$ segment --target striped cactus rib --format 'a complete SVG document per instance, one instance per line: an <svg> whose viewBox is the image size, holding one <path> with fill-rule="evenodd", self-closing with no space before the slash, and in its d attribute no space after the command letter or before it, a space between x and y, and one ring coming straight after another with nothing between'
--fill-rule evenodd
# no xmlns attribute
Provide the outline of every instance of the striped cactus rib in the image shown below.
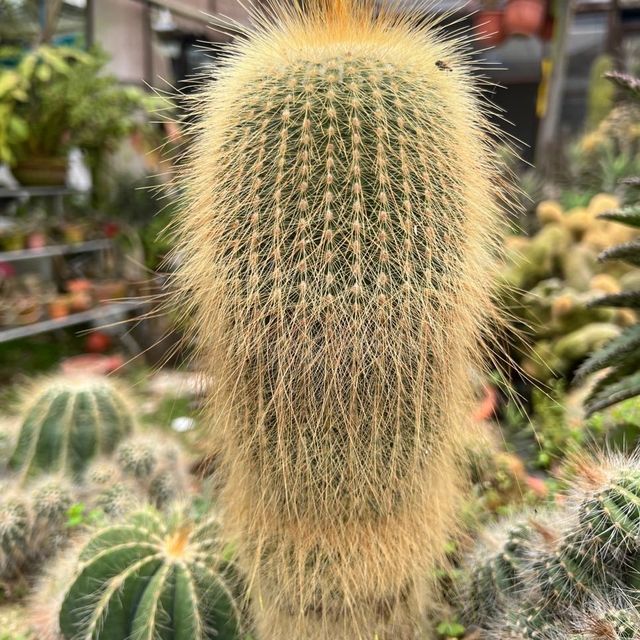
<svg viewBox="0 0 640 640"><path fill-rule="evenodd" d="M15 449L9 461L9 467L26 477L45 471L59 472L79 476L95 455L110 454L120 440L131 432L134 426L134 420L126 400L116 386L105 379L78 379L61 377L52 379L33 392L34 397L27 405Z"/></svg>
<svg viewBox="0 0 640 640"><path fill-rule="evenodd" d="M150 508L127 515L125 522L107 527L93 536L81 552L77 574L66 594L60 612L60 627L67 640L151 640L157 638L169 638L175 640L239 640L243 626L240 598L240 583L235 567L213 551L218 546L218 524L212 519L197 524L180 515L168 519Z"/></svg>

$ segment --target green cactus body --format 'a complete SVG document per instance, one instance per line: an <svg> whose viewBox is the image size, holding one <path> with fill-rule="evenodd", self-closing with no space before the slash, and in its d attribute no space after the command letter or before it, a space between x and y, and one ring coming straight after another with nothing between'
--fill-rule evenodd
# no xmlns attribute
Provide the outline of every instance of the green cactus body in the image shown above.
<svg viewBox="0 0 640 640"><path fill-rule="evenodd" d="M492 640L566 640L566 634L561 633L562 625L558 623L542 608L535 606L526 606L521 608L514 602L512 607L499 617L495 619L487 635Z"/></svg>
<svg viewBox="0 0 640 640"><path fill-rule="evenodd" d="M541 553L531 561L531 567L534 581L545 600L551 603L569 604L583 600L591 596L595 591L616 583L615 578L599 554L598 550L590 545L585 545L580 533L571 532L545 553Z"/></svg>
<svg viewBox="0 0 640 640"><path fill-rule="evenodd" d="M181 494L181 487L179 481L175 478L174 474L171 470L168 469L157 472L149 484L148 492L151 503L161 509L174 500Z"/></svg>
<svg viewBox="0 0 640 640"><path fill-rule="evenodd" d="M91 487L101 487L113 484L121 479L121 472L119 466L108 460L97 460L90 464L85 473L84 479Z"/></svg>
<svg viewBox="0 0 640 640"><path fill-rule="evenodd" d="M175 279L193 323L190 333L210 377L211 447L219 457L224 483L221 498L228 526L254 584L259 623L267 637L414 637L438 562L456 520L460 480L458 449L473 401L470 369L481 366L482 336L495 315L492 292L497 187L486 122L479 109L470 68L455 43L440 38L436 28L420 27L356 1L318 3L307 14L283 7L270 25L260 18L258 32L239 42L202 97L197 141L187 173L185 210L179 221L181 268Z"/></svg>
<svg viewBox="0 0 640 640"><path fill-rule="evenodd" d="M107 640L146 640L150 638L181 640L238 640L241 636L241 611L237 603L240 583L234 566L217 556L217 524L213 519L195 525L180 515L168 519L149 509L129 515L123 523L108 527L95 534L81 552L77 574L65 595L60 612L60 627L66 639Z"/></svg>
<svg viewBox="0 0 640 640"><path fill-rule="evenodd" d="M10 575L24 560L29 553L29 545L32 529L32 519L28 503L17 496L5 499L0 502L0 576Z"/></svg>
<svg viewBox="0 0 640 640"><path fill-rule="evenodd" d="M506 534L506 540L499 550L491 554L484 546L480 549L478 562L472 565L470 578L463 595L466 617L476 624L483 624L493 619L500 608L510 599L514 598L523 585L523 574L531 547L532 531L527 523L523 522L510 526Z"/></svg>
<svg viewBox="0 0 640 640"><path fill-rule="evenodd" d="M134 438L121 443L116 452L116 459L120 467L124 474L140 479L147 478L151 476L158 463L158 458L154 449L154 444L149 440L145 438Z"/></svg>
<svg viewBox="0 0 640 640"><path fill-rule="evenodd" d="M103 511L107 515L115 518L120 517L136 508L140 503L142 497L136 487L124 481L119 481L106 487L101 491L95 494L92 500L92 506Z"/></svg>
<svg viewBox="0 0 640 640"><path fill-rule="evenodd" d="M604 563L626 563L629 556L640 550L640 470L627 468L614 475L605 485L594 492L585 494L580 504L578 517L581 526L576 529L576 535L582 533L585 539L585 544L592 544Z"/></svg>
<svg viewBox="0 0 640 640"><path fill-rule="evenodd" d="M133 419L125 400L110 381L102 379L80 380L60 377L48 381L42 389L35 390L26 408L16 446L9 463L10 468L18 471L25 476L31 476L43 471L61 472L76 475L81 473L95 455L111 453L119 441L133 429Z"/></svg>
<svg viewBox="0 0 640 640"><path fill-rule="evenodd" d="M71 488L64 482L53 479L40 484L31 494L31 502L35 520L49 522L53 524L59 524L64 521L67 512L74 502L74 494Z"/></svg>

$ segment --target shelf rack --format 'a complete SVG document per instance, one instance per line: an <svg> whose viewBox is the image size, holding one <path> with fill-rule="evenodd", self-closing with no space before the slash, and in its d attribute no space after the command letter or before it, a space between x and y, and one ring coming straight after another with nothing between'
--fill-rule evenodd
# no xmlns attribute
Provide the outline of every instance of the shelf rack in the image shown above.
<svg viewBox="0 0 640 640"><path fill-rule="evenodd" d="M132 300L130 301L112 301L86 311L69 315L63 318L46 320L22 326L0 329L0 343L6 342L76 325L94 321L109 324L123 314L142 308L146 304L141 301Z"/></svg>
<svg viewBox="0 0 640 640"><path fill-rule="evenodd" d="M45 258L69 254L98 251L106 249L111 246L111 241L107 239L99 239L75 244L53 245L35 249L28 249L0 252L0 261L10 262Z"/></svg>

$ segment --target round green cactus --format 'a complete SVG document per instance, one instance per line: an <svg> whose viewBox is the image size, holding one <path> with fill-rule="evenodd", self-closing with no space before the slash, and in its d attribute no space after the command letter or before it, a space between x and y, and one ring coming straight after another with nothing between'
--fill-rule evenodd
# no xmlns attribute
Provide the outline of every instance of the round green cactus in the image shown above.
<svg viewBox="0 0 640 640"><path fill-rule="evenodd" d="M60 472L76 475L81 474L91 459L100 454L110 454L121 439L132 431L134 421L126 399L113 382L103 378L82 379L60 377L51 379L30 392L23 414L22 424L15 448L9 462L10 468L20 472L24 477L31 476L43 471Z"/></svg>
<svg viewBox="0 0 640 640"><path fill-rule="evenodd" d="M85 638L95 640L145 640L149 638L171 638L175 640L237 640L242 637L241 585L235 566L220 555L217 521L211 519L196 524L180 513L167 518L152 508L130 514L123 523L104 528L95 534L80 553L77 573L64 598L60 612L60 628L66 638Z"/></svg>
<svg viewBox="0 0 640 640"><path fill-rule="evenodd" d="M6 575L10 574L23 563L30 553L30 545L32 530L32 517L28 502L24 499L17 495L0 500L0 575Z"/></svg>
<svg viewBox="0 0 640 640"><path fill-rule="evenodd" d="M31 495L31 501L35 522L44 521L54 524L58 524L62 522L66 516L67 512L74 502L75 497L72 489L66 482L56 479L52 479L44 482L34 489Z"/></svg>
<svg viewBox="0 0 640 640"><path fill-rule="evenodd" d="M485 537L486 543L480 545L470 566L469 577L464 589L463 600L467 618L471 619L477 624L483 624L490 621L507 601L515 596L524 587L523 576L532 547L531 543L534 533L526 520L521 520L514 523L510 522L496 530L489 531Z"/></svg>
<svg viewBox="0 0 640 640"><path fill-rule="evenodd" d="M107 515L115 518L120 517L138 507L143 498L138 488L127 482L119 481L103 488L92 497L92 506L102 511Z"/></svg>
<svg viewBox="0 0 640 640"><path fill-rule="evenodd" d="M158 457L156 453L156 447L152 441L146 438L140 437L135 437L121 443L117 449L115 455L117 462L124 474L140 479L147 478L152 474L158 463Z"/></svg>

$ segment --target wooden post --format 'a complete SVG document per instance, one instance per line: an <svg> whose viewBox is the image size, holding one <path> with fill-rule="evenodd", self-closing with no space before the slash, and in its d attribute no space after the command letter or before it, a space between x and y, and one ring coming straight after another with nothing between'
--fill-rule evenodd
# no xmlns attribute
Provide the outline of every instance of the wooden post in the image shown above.
<svg viewBox="0 0 640 640"><path fill-rule="evenodd" d="M553 63L549 85L546 109L538 131L535 158L535 166L544 179L552 179L555 173L556 167L555 162L562 102L566 80L566 70L568 58L568 43L574 12L574 0L559 0L556 4L556 21L551 54Z"/></svg>

